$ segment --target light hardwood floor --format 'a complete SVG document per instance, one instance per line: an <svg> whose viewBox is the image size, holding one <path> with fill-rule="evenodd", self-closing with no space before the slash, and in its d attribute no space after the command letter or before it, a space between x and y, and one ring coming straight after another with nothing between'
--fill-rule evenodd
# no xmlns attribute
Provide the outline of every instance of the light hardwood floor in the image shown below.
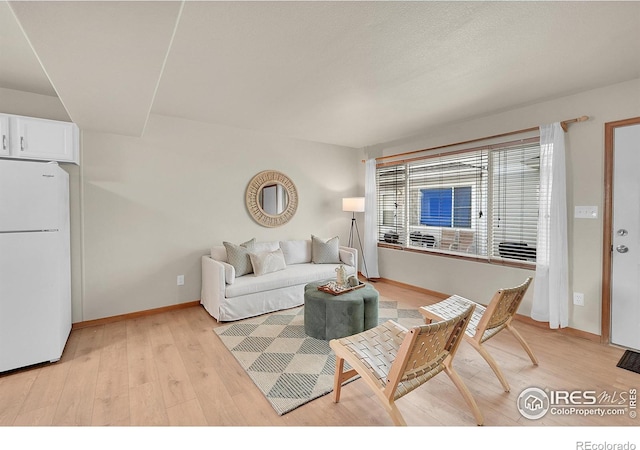
<svg viewBox="0 0 640 450"><path fill-rule="evenodd" d="M0 374L0 425L172 426L389 426L392 422L363 381L357 380L343 389L340 403L334 404L330 395L319 398L283 416L278 416L212 330L219 324L199 306L72 331L61 361ZM615 367L624 350L517 321L515 325L531 346L540 361L539 367L533 367L525 353L508 333L502 333L485 344L502 368L512 387L510 394L503 392L499 382L484 360L466 342L462 343L453 365L467 384L485 417L485 427L558 425L583 426L632 426L640 423L627 414L620 416L547 415L541 419L532 421L520 416L515 401L523 389L533 386L555 390L590 390L618 395L640 385L640 375ZM476 426L473 417L460 395L446 375L440 374L424 386L399 400L397 404L410 426ZM379 281L375 285L382 297L418 307L438 300L429 295Z"/></svg>

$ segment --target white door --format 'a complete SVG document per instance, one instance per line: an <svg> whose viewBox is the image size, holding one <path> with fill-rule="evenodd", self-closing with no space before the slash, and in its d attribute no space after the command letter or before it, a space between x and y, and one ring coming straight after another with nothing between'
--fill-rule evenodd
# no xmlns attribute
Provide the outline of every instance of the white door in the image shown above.
<svg viewBox="0 0 640 450"><path fill-rule="evenodd" d="M33 231L59 228L61 219L59 211L60 205L60 187L64 182L64 172L54 163L48 163L13 160L0 160L0 232Z"/></svg>
<svg viewBox="0 0 640 450"><path fill-rule="evenodd" d="M617 127L614 132L613 205L612 250L611 296L611 342L624 347L640 350L640 124L627 126Z"/></svg>
<svg viewBox="0 0 640 450"><path fill-rule="evenodd" d="M61 298L59 267L61 262L56 256L59 252L59 232L34 232L32 233L0 233L0 372L30 365L59 359L64 345L60 346Z"/></svg>

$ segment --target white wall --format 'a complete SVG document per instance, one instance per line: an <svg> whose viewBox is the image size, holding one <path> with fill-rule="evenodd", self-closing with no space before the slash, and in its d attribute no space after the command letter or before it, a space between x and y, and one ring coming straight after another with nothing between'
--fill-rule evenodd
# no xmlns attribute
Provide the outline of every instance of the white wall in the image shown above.
<svg viewBox="0 0 640 450"><path fill-rule="evenodd" d="M75 314L74 320L88 320L192 301L200 299L201 274L200 257L224 240L239 243L255 237L259 240L308 239L312 233L324 237L340 236L342 243L347 241L351 215L340 210L342 196L362 195L361 181L355 176L363 154L359 150L284 138L271 135L156 115L150 118L143 137L138 138L84 131L83 136L82 183L84 291L80 315ZM267 169L278 170L287 175L297 187L299 198L298 211L290 222L278 228L264 228L252 220L245 206L245 189L254 174ZM176 275L185 275L185 286L176 286Z"/></svg>
<svg viewBox="0 0 640 450"><path fill-rule="evenodd" d="M224 241L241 242L254 237L259 240L296 238L309 238L311 234L328 237L338 235L346 244L350 223L350 215L341 211L341 197L363 195L361 167L362 152L354 149L290 139L276 136L161 116L152 116L143 137L138 138L81 130L81 165L61 164L70 176L73 323L193 301L200 299L200 256L207 253L209 248ZM296 185L299 197L299 206L295 216L287 225L272 229L262 227L253 221L245 208L244 200L246 185L256 173L268 169L279 170L289 176ZM67 121L69 117L59 98L0 88L0 112ZM177 287L175 277L185 274L185 286Z"/></svg>
<svg viewBox="0 0 640 450"><path fill-rule="evenodd" d="M346 242L350 223L348 214L341 211L341 197L363 195L364 169L360 151L160 116L152 116L144 136L136 138L82 131L81 166L63 165L71 179L73 321L77 322L200 299L200 255L224 239L236 242L251 239L306 238L312 233L329 237L337 234ZM365 149L369 157L447 144L585 115L591 116L588 122L571 125L567 135L568 205L572 212L575 205L596 205L602 213L604 194L604 123L640 115L640 79L446 126L425 130L424 135ZM380 250L380 276L443 293L456 293L486 302L497 286L508 286L521 281L532 271L385 249ZM600 333L602 250L602 215L596 220L574 219L568 224L572 290L585 293L585 307L570 307L570 327L596 334ZM280 170L289 176L299 189L300 205L294 220L280 228L266 229L253 222L244 206L244 191L253 174L266 169ZM2 112L62 120L69 120L62 105L57 98L5 90L0 90ZM185 274L185 287L176 287L176 275ZM520 312L529 315L531 291Z"/></svg>
<svg viewBox="0 0 640 450"><path fill-rule="evenodd" d="M28 93L10 89L0 88L0 112L9 114L29 116L64 121L71 121L68 114L60 100L56 97L38 94Z"/></svg>
<svg viewBox="0 0 640 450"><path fill-rule="evenodd" d="M547 101L485 117L426 130L423 135L365 149L368 157L394 154L474 139L586 115L590 117L589 121L570 125L567 135L568 195L568 206L571 218L569 224L570 279L572 291L585 293L585 307L570 305L569 327L600 335L601 315L601 290L603 221L602 214L604 198L604 123L640 116L640 78L631 81L565 97ZM379 255L380 273L382 277L449 294L456 293L486 303L497 288L511 286L523 281L525 277L533 274L531 270L518 269L388 249L380 249ZM576 205L596 205L600 213L597 219L573 219L573 210ZM530 288L520 309L521 314L530 315L532 292Z"/></svg>

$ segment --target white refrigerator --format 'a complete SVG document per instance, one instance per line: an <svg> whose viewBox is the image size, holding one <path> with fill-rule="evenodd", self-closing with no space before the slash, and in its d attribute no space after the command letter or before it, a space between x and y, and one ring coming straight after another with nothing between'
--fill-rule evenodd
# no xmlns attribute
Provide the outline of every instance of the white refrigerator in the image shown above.
<svg viewBox="0 0 640 450"><path fill-rule="evenodd" d="M0 159L0 372L11 370L44 362L54 362L60 359L71 330L70 236L69 211L69 175L54 162L49 163Z"/></svg>

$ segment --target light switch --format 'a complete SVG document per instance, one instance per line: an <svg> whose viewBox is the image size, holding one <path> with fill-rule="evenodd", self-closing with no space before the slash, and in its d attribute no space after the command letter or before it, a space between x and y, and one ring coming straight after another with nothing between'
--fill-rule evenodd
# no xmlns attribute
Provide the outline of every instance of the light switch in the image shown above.
<svg viewBox="0 0 640 450"><path fill-rule="evenodd" d="M598 218L598 206L575 206L575 211L574 216L575 218L596 219Z"/></svg>

